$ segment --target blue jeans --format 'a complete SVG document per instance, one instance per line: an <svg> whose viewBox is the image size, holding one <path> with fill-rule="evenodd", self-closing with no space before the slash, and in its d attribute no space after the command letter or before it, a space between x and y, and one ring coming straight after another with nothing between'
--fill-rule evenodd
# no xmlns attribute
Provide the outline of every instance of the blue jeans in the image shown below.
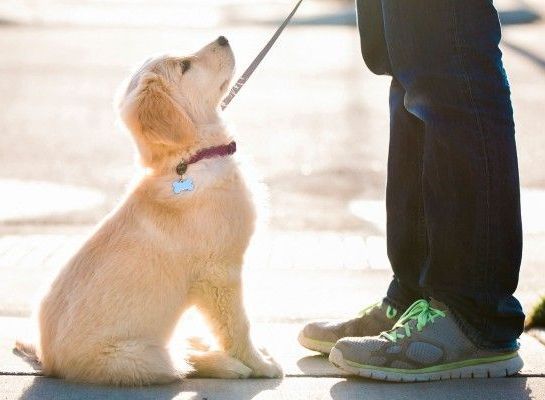
<svg viewBox="0 0 545 400"><path fill-rule="evenodd" d="M364 61L374 73L392 76L390 92L390 140L387 183L387 235L388 255L395 275L385 300L401 308L422 297L432 297L446 304L467 336L480 348L515 349L523 327L524 315L520 304L513 295L518 283L522 249L522 238L518 168L510 90L502 63L502 54L498 47L501 31L497 13L491 0L357 0L359 28Z"/></svg>

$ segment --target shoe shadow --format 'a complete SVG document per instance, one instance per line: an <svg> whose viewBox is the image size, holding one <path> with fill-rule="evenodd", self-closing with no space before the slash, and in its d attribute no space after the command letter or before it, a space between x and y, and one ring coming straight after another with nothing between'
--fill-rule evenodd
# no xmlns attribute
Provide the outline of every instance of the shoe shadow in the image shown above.
<svg viewBox="0 0 545 400"><path fill-rule="evenodd" d="M327 355L316 354L318 355L308 356L301 358L296 362L297 366L302 372L305 376L320 377L345 377L349 375L349 374L339 369L329 362Z"/></svg>
<svg viewBox="0 0 545 400"><path fill-rule="evenodd" d="M330 392L331 398L335 400L358 399L377 399L388 398L419 399L423 398L436 399L457 399L472 400L495 399L525 400L536 399L529 384L527 377L514 376L507 378L473 379L461 379L442 381L407 383L381 382L362 378L353 378L337 383L331 387Z"/></svg>

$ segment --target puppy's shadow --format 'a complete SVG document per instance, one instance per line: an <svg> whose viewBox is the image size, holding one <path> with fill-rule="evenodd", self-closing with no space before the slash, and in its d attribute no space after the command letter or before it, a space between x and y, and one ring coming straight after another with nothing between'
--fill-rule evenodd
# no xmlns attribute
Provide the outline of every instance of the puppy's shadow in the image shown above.
<svg viewBox="0 0 545 400"><path fill-rule="evenodd" d="M49 399L53 400L84 399L147 399L170 400L174 398L184 391L183 384L159 386L153 386L142 388L118 388L81 384L70 383L66 381L58 379L41 377L34 377L32 382L19 398L21 400L44 400Z"/></svg>
<svg viewBox="0 0 545 400"><path fill-rule="evenodd" d="M194 394L191 400L216 399L226 399L249 400L254 399L260 392L272 390L278 387L282 381L281 379L249 379L229 380L207 379L195 379L182 384L183 392L193 392Z"/></svg>
<svg viewBox="0 0 545 400"><path fill-rule="evenodd" d="M101 399L161 400L171 400L183 393L191 400L230 398L242 400L251 400L262 391L275 389L282 381L278 379L250 379L230 380L208 379L187 379L178 384L152 386L140 388L120 388L71 383L58 379L39 377L28 377L33 380L30 385L20 396L19 400L53 400L84 399L88 400Z"/></svg>

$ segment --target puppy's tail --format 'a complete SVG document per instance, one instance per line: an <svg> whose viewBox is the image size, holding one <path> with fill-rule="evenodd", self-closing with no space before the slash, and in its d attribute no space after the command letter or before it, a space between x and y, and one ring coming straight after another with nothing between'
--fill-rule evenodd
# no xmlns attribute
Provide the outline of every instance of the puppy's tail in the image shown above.
<svg viewBox="0 0 545 400"><path fill-rule="evenodd" d="M29 359L35 361L39 361L37 354L36 347L34 344L29 343L25 343L21 341L17 340L15 343L15 349L14 349L18 355L24 358Z"/></svg>
<svg viewBox="0 0 545 400"><path fill-rule="evenodd" d="M27 343L17 340L15 344L14 353L20 357L25 361L32 365L32 367L38 370L41 369L41 363L39 359L35 344Z"/></svg>

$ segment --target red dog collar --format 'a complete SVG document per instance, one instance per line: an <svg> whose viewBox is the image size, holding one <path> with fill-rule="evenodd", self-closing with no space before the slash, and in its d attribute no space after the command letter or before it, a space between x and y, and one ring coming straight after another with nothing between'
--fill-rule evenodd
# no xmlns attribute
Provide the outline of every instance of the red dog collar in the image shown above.
<svg viewBox="0 0 545 400"><path fill-rule="evenodd" d="M177 165L176 170L177 174L181 177L185 174L189 165L196 163L204 159L208 159L218 157L223 157L231 155L236 152L236 143L237 142L233 141L226 145L215 146L207 148L200 150L187 161L182 161Z"/></svg>

